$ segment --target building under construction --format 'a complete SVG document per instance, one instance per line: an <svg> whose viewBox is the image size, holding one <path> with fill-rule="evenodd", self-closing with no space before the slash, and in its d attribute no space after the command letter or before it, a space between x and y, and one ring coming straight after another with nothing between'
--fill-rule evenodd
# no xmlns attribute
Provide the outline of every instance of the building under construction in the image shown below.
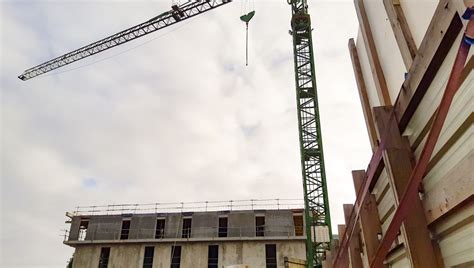
<svg viewBox="0 0 474 268"><path fill-rule="evenodd" d="M290 33L292 37L303 189L303 207L295 214L295 210L256 210L252 207L249 211L195 214L185 211L175 214L155 214L85 215L71 214L71 230L66 244L76 247L76 259L72 267L181 267L172 260L186 251L175 241L197 243L195 256L188 255L184 267L232 267L237 264L252 267L280 267L284 266L335 267L474 267L474 220L473 99L474 91L472 45L474 41L474 1L470 0L353 0L359 24L359 32L348 44L373 155L367 166L352 172L356 201L343 207L345 218L345 225L337 226L338 235L333 237L331 227L313 52L311 21L306 0L288 0L292 12ZM173 5L171 10L138 25L29 69L18 77L26 80L53 70L227 4L230 0L217 1L192 1L182 5ZM219 237L221 220L241 230L251 228L250 233L240 234L239 239L248 241L248 256L241 252L241 258L227 262L221 257L232 258L230 253L220 253L219 248L233 247L237 236L231 235L231 229L226 229L226 237ZM112 257L120 259L120 249L126 247L134 254L134 263L124 264L125 260L114 263ZM145 262L157 254L163 254L167 261ZM255 13L251 12L240 17L247 25ZM166 245L166 250L156 251L149 243ZM212 228L199 239L198 228ZM289 229L283 235L270 230L285 227ZM166 222L178 231L172 237ZM99 232L99 226L109 226ZM195 260L206 257L202 263Z"/></svg>
<svg viewBox="0 0 474 268"><path fill-rule="evenodd" d="M74 211L67 214L70 218L70 230L66 233L64 244L76 248L70 264L71 267L144 267L148 268L157 267L209 267L213 268L224 267L242 268L257 267L304 267L305 249L305 236L303 212L301 203L290 200L239 200L241 201L164 204L141 204L79 207Z"/></svg>

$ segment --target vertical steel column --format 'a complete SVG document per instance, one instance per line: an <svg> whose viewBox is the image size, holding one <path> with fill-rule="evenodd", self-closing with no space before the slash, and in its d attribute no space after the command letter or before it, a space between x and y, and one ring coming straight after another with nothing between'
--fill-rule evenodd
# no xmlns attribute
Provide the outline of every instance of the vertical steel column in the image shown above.
<svg viewBox="0 0 474 268"><path fill-rule="evenodd" d="M325 173L323 151L319 113L319 107L317 98L314 60L312 44L311 26L310 17L307 11L307 5L305 0L289 0L288 2L292 7L291 32L293 39L296 89L298 119L302 172L304 191L305 213L306 229L307 239L306 243L307 251L307 263L308 267L320 266L325 257L325 251L330 249L330 245L332 237L328 198ZM329 241L325 242L317 241L314 228L318 226L326 226L329 233Z"/></svg>

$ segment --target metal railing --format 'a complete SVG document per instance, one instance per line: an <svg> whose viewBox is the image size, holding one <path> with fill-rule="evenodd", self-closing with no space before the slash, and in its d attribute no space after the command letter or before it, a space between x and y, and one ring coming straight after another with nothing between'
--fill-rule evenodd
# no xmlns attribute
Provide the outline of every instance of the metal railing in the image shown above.
<svg viewBox="0 0 474 268"><path fill-rule="evenodd" d="M222 211L244 210L295 209L303 209L304 204L302 199L250 199L248 200L209 201L193 202L165 203L122 204L88 206L79 206L70 214L71 216L100 215L142 214L149 213L162 213L195 212Z"/></svg>
<svg viewBox="0 0 474 268"><path fill-rule="evenodd" d="M70 240L70 232L64 229L64 242L79 241L110 240L115 241L124 240L122 241L143 239L160 241L161 240L169 241L170 240L185 241L189 239L197 239L210 240L230 238L235 238L242 239L259 237L257 238L294 237L304 237L304 226L284 225L279 226L265 225L257 231L255 226L241 227L229 227L225 229L217 227L203 227L193 228L184 232L181 228L175 232L167 232L161 229L125 229L112 230L104 228L99 225L90 230L85 231L84 229L79 230L79 235Z"/></svg>

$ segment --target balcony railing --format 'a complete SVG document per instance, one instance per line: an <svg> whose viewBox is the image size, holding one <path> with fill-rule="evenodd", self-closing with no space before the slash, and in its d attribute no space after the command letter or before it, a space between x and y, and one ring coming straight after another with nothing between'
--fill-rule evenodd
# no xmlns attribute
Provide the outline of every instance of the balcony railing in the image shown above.
<svg viewBox="0 0 474 268"><path fill-rule="evenodd" d="M266 239L286 237L286 238L303 237L304 226L296 226L291 225L281 226L272 226L266 225L257 230L255 226L247 227L229 227L225 230L218 227L209 227L193 228L185 231L189 231L189 237L182 234L188 234L181 229L171 233L163 230L149 229L106 230L94 228L93 230L80 229L78 239L69 240L69 231L65 229L64 242L85 241L92 242L98 240L125 241L132 240L154 240L158 242L175 241L200 240L217 240L240 239ZM257 232L264 233L261 237ZM123 233L127 233L126 237Z"/></svg>
<svg viewBox="0 0 474 268"><path fill-rule="evenodd" d="M247 200L210 201L192 202L168 203L123 204L102 205L90 206L79 206L72 212L68 216L93 215L111 215L151 213L165 213L188 212L228 211L239 210L249 210L290 209L302 209L304 204L302 199L251 199Z"/></svg>

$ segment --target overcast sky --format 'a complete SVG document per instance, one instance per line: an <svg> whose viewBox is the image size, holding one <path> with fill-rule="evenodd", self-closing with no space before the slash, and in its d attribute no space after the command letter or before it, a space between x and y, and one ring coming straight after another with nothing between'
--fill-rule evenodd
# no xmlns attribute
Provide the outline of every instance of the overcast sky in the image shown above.
<svg viewBox="0 0 474 268"><path fill-rule="evenodd" d="M171 1L79 1L2 1L0 17L1 31L1 229L1 246L0 267L64 267L73 250L62 243L61 230L67 228L65 213L80 205L119 203L191 201L263 198L302 198L302 191L291 37L288 33L290 20L290 6L283 0L255 1L256 14L249 26L249 66L245 68L245 26L239 19L242 3L237 1L201 16L67 67L59 73L23 82L16 78L25 69L139 23L169 9ZM371 154L347 47L347 40L357 35L357 23L352 1L309 1L312 16L317 78L331 212L333 226L343 222L342 204L355 201L350 170L365 169Z"/></svg>

